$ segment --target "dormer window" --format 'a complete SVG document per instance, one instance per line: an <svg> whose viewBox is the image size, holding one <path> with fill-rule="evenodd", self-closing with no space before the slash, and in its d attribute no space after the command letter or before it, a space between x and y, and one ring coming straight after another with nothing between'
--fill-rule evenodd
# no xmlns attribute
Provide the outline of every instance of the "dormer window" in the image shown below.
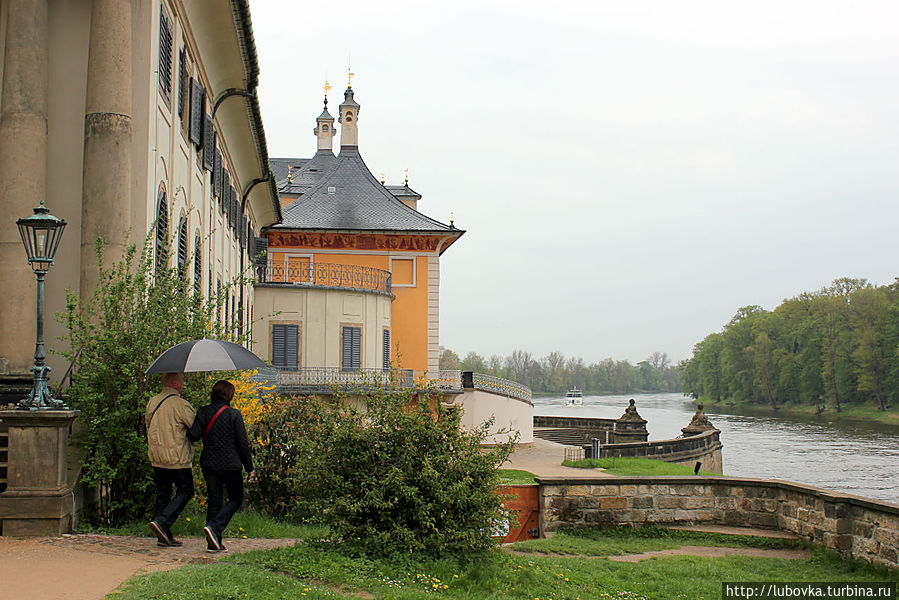
<svg viewBox="0 0 899 600"><path fill-rule="evenodd" d="M332 195L336 193L336 187L334 186L329 186L327 189L327 193Z"/></svg>

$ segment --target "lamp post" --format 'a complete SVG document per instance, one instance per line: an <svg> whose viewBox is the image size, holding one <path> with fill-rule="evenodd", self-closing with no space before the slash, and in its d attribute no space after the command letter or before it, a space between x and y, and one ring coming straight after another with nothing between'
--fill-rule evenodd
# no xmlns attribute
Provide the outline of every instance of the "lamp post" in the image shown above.
<svg viewBox="0 0 899 600"><path fill-rule="evenodd" d="M49 209L45 207L42 200L40 206L33 208L34 214L26 218L18 219L16 223L26 251L28 261L37 277L36 324L36 343L34 357L34 366L30 368L34 376L33 387L28 397L18 402L17 409L28 410L67 409L63 401L53 398L47 383L47 375L52 368L45 364L46 353L44 348L43 327L44 297L44 280L47 272L54 262L54 256L67 222L50 214Z"/></svg>

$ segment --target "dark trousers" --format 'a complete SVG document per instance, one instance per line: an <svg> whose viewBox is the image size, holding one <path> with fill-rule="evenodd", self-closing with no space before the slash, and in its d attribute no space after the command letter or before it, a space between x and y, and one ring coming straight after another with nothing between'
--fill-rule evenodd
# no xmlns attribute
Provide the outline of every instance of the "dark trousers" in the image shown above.
<svg viewBox="0 0 899 600"><path fill-rule="evenodd" d="M240 507L243 499L244 489L242 471L238 470L223 471L219 470L203 469L204 478L206 482L208 495L207 516L206 524L216 533L221 536L231 519ZM228 493L228 501L223 507L224 491Z"/></svg>
<svg viewBox="0 0 899 600"><path fill-rule="evenodd" d="M178 517L194 494L193 474L191 469L172 469L153 467L155 488L156 488L155 520L165 531L170 533L172 525L177 521ZM174 484L176 494L172 498L172 488Z"/></svg>

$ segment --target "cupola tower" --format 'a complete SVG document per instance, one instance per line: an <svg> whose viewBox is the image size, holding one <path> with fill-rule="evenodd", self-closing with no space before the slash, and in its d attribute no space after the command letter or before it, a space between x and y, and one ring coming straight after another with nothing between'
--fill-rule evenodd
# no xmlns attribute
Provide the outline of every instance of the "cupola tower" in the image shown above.
<svg viewBox="0 0 899 600"><path fill-rule="evenodd" d="M358 114L360 110L360 105L355 101L350 79L347 89L346 88L344 101L339 107L339 121L341 125L341 149L348 147L354 148L358 147L358 130L357 126Z"/></svg>
<svg viewBox="0 0 899 600"><path fill-rule="evenodd" d="M327 91L331 87L326 83L325 87L326 93L324 100L324 107L323 112L316 118L316 127L313 129L317 139L317 151L322 151L333 152L333 138L336 133L334 126L335 119L329 112L327 108L328 100Z"/></svg>

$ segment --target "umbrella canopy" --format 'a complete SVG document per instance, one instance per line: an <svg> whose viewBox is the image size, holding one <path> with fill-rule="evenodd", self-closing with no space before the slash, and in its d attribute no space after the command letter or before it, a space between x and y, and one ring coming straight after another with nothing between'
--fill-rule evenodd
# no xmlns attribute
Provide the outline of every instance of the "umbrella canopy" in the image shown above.
<svg viewBox="0 0 899 600"><path fill-rule="evenodd" d="M242 346L228 341L208 339L190 341L175 345L161 354L147 370L146 374L157 373L166 373L212 371L253 369L267 366L260 358Z"/></svg>

